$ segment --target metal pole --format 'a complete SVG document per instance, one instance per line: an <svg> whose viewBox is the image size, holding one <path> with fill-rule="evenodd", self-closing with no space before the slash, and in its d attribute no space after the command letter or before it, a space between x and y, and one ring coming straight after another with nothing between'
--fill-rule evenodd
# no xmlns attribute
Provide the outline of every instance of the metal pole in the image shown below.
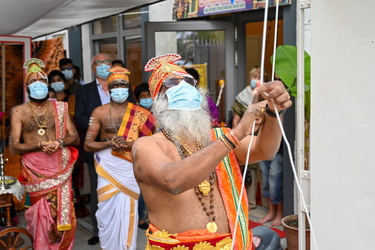
<svg viewBox="0 0 375 250"><path fill-rule="evenodd" d="M297 91L296 114L296 163L298 178L302 186L304 186L305 201L309 203L309 201L305 199L311 195L309 195L310 187L306 186L306 182L309 183L309 179L305 178L311 176L306 174L305 167L305 153L304 149L305 145L305 113L304 104L305 100L304 75L304 45L305 41L304 36L304 9L310 7L310 1L306 1L298 0L297 5L297 22L296 26L297 34ZM298 202L297 206L298 212L298 228L299 234L298 241L299 249L306 249L306 213L310 212L305 210L302 203L301 193L298 191Z"/></svg>

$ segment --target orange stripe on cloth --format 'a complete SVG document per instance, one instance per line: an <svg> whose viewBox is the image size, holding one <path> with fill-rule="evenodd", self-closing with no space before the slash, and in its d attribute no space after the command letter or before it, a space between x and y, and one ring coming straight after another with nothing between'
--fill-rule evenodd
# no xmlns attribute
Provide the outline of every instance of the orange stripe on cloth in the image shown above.
<svg viewBox="0 0 375 250"><path fill-rule="evenodd" d="M135 200L131 198L130 199L130 205L129 222L128 233L127 237L128 237L126 246L128 250L132 244L134 232L136 231L134 230L135 224Z"/></svg>
<svg viewBox="0 0 375 250"><path fill-rule="evenodd" d="M105 171L99 163L95 160L96 173L108 181L119 190L125 194L136 200L138 200L139 196L139 194L129 189L124 186L109 174Z"/></svg>
<svg viewBox="0 0 375 250"><path fill-rule="evenodd" d="M236 231L234 248L238 250L247 249L253 249L252 245L252 234L249 228L248 222L249 218L248 209L248 204L246 192L244 192L241 200L239 203L242 181L242 177L236 157L232 150L219 164L215 169L218 180L218 184L226 212L231 232L234 233L237 212L238 210L238 222ZM213 140L216 140L229 131L229 128L216 128L212 130Z"/></svg>
<svg viewBox="0 0 375 250"><path fill-rule="evenodd" d="M211 249L213 250L230 249L232 242L231 238L231 234L227 233L223 234L215 233L210 233L207 229L197 230L191 230L181 233L176 234L172 234L164 230L160 231L154 225L150 224L149 228L146 232L146 236L148 240L148 244L146 246L146 250L161 249L159 250L182 249Z"/></svg>

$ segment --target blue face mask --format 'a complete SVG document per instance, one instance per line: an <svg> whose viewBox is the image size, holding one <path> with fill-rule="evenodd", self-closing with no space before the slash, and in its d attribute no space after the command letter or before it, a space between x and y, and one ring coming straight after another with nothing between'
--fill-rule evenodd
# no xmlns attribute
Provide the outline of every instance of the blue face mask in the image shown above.
<svg viewBox="0 0 375 250"><path fill-rule="evenodd" d="M96 66L96 75L101 78L103 79L107 79L110 73L110 72L106 70L110 69L110 66L109 65L103 63L103 64L99 65L101 66Z"/></svg>
<svg viewBox="0 0 375 250"><path fill-rule="evenodd" d="M148 109L152 106L153 102L152 98L143 98L145 99L141 99L140 102L140 106L144 107L144 108Z"/></svg>
<svg viewBox="0 0 375 250"><path fill-rule="evenodd" d="M128 97L128 88L114 88L116 89L111 89L111 97L114 102L118 103L122 103L126 101Z"/></svg>
<svg viewBox="0 0 375 250"><path fill-rule="evenodd" d="M51 84L51 87L56 91L54 92L59 93L63 91L65 87L64 82L55 82Z"/></svg>
<svg viewBox="0 0 375 250"><path fill-rule="evenodd" d="M39 81L36 81L28 86L30 91L30 96L35 99L44 99L48 94L48 88L47 84L43 83Z"/></svg>
<svg viewBox="0 0 375 250"><path fill-rule="evenodd" d="M62 71L63 74L64 75L66 80L70 80L73 76L73 70L66 70Z"/></svg>
<svg viewBox="0 0 375 250"><path fill-rule="evenodd" d="M256 80L251 80L250 85L252 89L255 89L257 86L256 82L258 81Z"/></svg>
<svg viewBox="0 0 375 250"><path fill-rule="evenodd" d="M170 88L166 91L166 94L168 99L169 109L174 110L197 110L201 108L202 101L202 97L201 95L196 88L189 84L184 81L181 81L178 85Z"/></svg>

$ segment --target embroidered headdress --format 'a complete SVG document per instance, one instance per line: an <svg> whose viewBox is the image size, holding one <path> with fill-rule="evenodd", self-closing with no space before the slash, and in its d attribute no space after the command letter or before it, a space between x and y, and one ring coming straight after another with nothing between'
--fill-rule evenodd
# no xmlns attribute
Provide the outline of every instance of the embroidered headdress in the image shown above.
<svg viewBox="0 0 375 250"><path fill-rule="evenodd" d="M110 73L109 77L107 78L107 82L108 84L115 80L124 80L128 82L129 82L129 77L130 71L127 69L120 66L116 66L109 69L108 70Z"/></svg>
<svg viewBox="0 0 375 250"><path fill-rule="evenodd" d="M48 79L46 73L41 69L45 67L45 66L42 60L41 60L37 58L30 58L24 63L23 68L27 69L25 76L25 79L27 83L33 74L37 74L42 78Z"/></svg>
<svg viewBox="0 0 375 250"><path fill-rule="evenodd" d="M153 58L148 61L144 68L146 72L154 70L148 82L151 96L153 99L158 94L161 88L163 82L168 76L172 74L185 76L187 77L191 77L185 70L174 63L182 58L179 54L169 53L164 55L158 56Z"/></svg>

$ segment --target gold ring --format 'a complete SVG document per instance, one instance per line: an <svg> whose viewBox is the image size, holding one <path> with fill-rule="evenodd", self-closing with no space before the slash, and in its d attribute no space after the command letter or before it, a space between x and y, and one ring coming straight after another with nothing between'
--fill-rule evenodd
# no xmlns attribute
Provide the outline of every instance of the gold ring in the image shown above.
<svg viewBox="0 0 375 250"><path fill-rule="evenodd" d="M262 107L261 110L261 114L264 114L266 111L266 109Z"/></svg>
<svg viewBox="0 0 375 250"><path fill-rule="evenodd" d="M290 95L288 95L288 99L290 99Z"/></svg>

